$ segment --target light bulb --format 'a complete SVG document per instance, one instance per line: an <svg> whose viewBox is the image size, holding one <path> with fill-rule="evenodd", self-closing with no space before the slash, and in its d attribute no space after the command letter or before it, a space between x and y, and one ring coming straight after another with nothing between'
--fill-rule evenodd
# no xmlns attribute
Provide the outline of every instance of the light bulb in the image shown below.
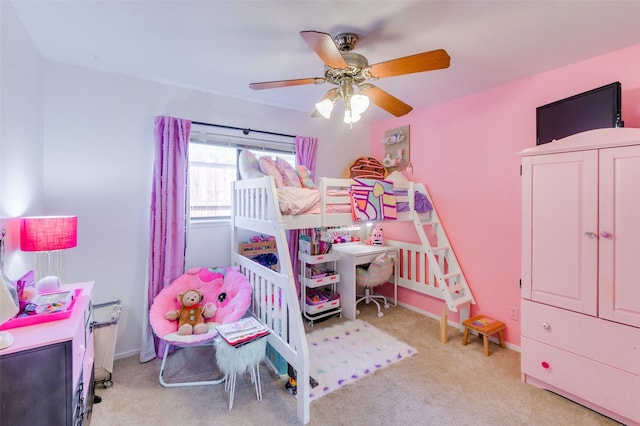
<svg viewBox="0 0 640 426"><path fill-rule="evenodd" d="M358 94L352 96L350 102L351 106L351 110L357 115L359 115L366 111L368 107L370 102L368 96Z"/></svg>
<svg viewBox="0 0 640 426"><path fill-rule="evenodd" d="M332 100L328 99L324 99L324 100L320 102L315 104L317 110L324 118L329 119L334 105Z"/></svg>

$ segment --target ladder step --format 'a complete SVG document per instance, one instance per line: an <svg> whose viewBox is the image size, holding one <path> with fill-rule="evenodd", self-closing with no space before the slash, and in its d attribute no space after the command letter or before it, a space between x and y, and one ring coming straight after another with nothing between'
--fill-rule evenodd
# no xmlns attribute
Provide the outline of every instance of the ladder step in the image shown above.
<svg viewBox="0 0 640 426"><path fill-rule="evenodd" d="M455 272L451 273L443 274L443 278L446 280L448 280L448 279L461 276L461 273L459 272Z"/></svg>
<svg viewBox="0 0 640 426"><path fill-rule="evenodd" d="M454 298L453 301L456 306L456 307L469 303L473 303L473 298L469 295L465 295L463 296L458 298Z"/></svg>
<svg viewBox="0 0 640 426"><path fill-rule="evenodd" d="M429 262L430 273L432 272L437 282L437 287L449 310L459 313L458 306L465 312L470 304L476 304L473 296L459 265L452 247L437 214L434 208L428 215L416 215L412 217L420 242L424 246ZM435 238L433 246L429 238ZM430 198L425 188L424 192ZM444 274L445 270L450 271ZM431 229L426 228L431 225Z"/></svg>
<svg viewBox="0 0 640 426"><path fill-rule="evenodd" d="M452 294L458 291L466 289L466 286L461 282L453 284L452 284L447 287Z"/></svg>

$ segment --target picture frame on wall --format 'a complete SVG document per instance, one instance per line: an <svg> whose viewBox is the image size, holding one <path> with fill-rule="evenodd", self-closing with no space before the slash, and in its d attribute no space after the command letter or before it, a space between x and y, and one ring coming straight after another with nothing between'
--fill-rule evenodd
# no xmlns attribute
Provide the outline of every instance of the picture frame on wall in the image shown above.
<svg viewBox="0 0 640 426"><path fill-rule="evenodd" d="M405 169L410 162L410 126L408 125L386 131L382 143L385 145L384 156L382 163L388 171L401 171Z"/></svg>

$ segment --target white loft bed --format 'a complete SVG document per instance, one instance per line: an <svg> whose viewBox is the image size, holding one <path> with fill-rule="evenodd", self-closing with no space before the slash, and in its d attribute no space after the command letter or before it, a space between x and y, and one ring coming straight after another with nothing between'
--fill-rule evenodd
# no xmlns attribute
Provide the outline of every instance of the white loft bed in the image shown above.
<svg viewBox="0 0 640 426"><path fill-rule="evenodd" d="M284 215L280 212L278 194L273 176L259 178L237 181L233 183L231 264L238 266L249 279L253 287L252 313L264 322L271 331L267 341L297 371L297 414L300 421L307 425L310 419L309 352L294 277L286 230L346 226L354 224L351 213L330 213L336 205L350 205L349 191L350 179L321 178L319 182L320 208L318 214ZM394 187L394 190L406 190L406 195L396 195L396 202L408 202L409 210L397 213L398 221L412 221L423 245L385 239L385 244L398 247L400 255L398 285L445 300L449 309L456 311L461 310L461 321L468 316L468 305L475 302L437 216L435 206L429 213L419 214L415 211L415 191L422 192L433 205L424 184L411 182L405 187ZM275 236L278 251L279 271L275 271L239 254L242 230ZM432 247L425 234L424 227L432 227L439 242Z"/></svg>

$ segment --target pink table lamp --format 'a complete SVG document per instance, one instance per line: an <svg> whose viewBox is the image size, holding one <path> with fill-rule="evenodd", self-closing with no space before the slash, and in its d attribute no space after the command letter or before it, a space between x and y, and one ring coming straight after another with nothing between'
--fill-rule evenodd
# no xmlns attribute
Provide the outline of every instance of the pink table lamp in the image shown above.
<svg viewBox="0 0 640 426"><path fill-rule="evenodd" d="M39 216L35 217L21 217L20 238L20 247L22 251L31 252L36 252L35 265L36 282L47 276L59 277L59 281L64 282L64 263L63 250L77 246L77 216Z"/></svg>

